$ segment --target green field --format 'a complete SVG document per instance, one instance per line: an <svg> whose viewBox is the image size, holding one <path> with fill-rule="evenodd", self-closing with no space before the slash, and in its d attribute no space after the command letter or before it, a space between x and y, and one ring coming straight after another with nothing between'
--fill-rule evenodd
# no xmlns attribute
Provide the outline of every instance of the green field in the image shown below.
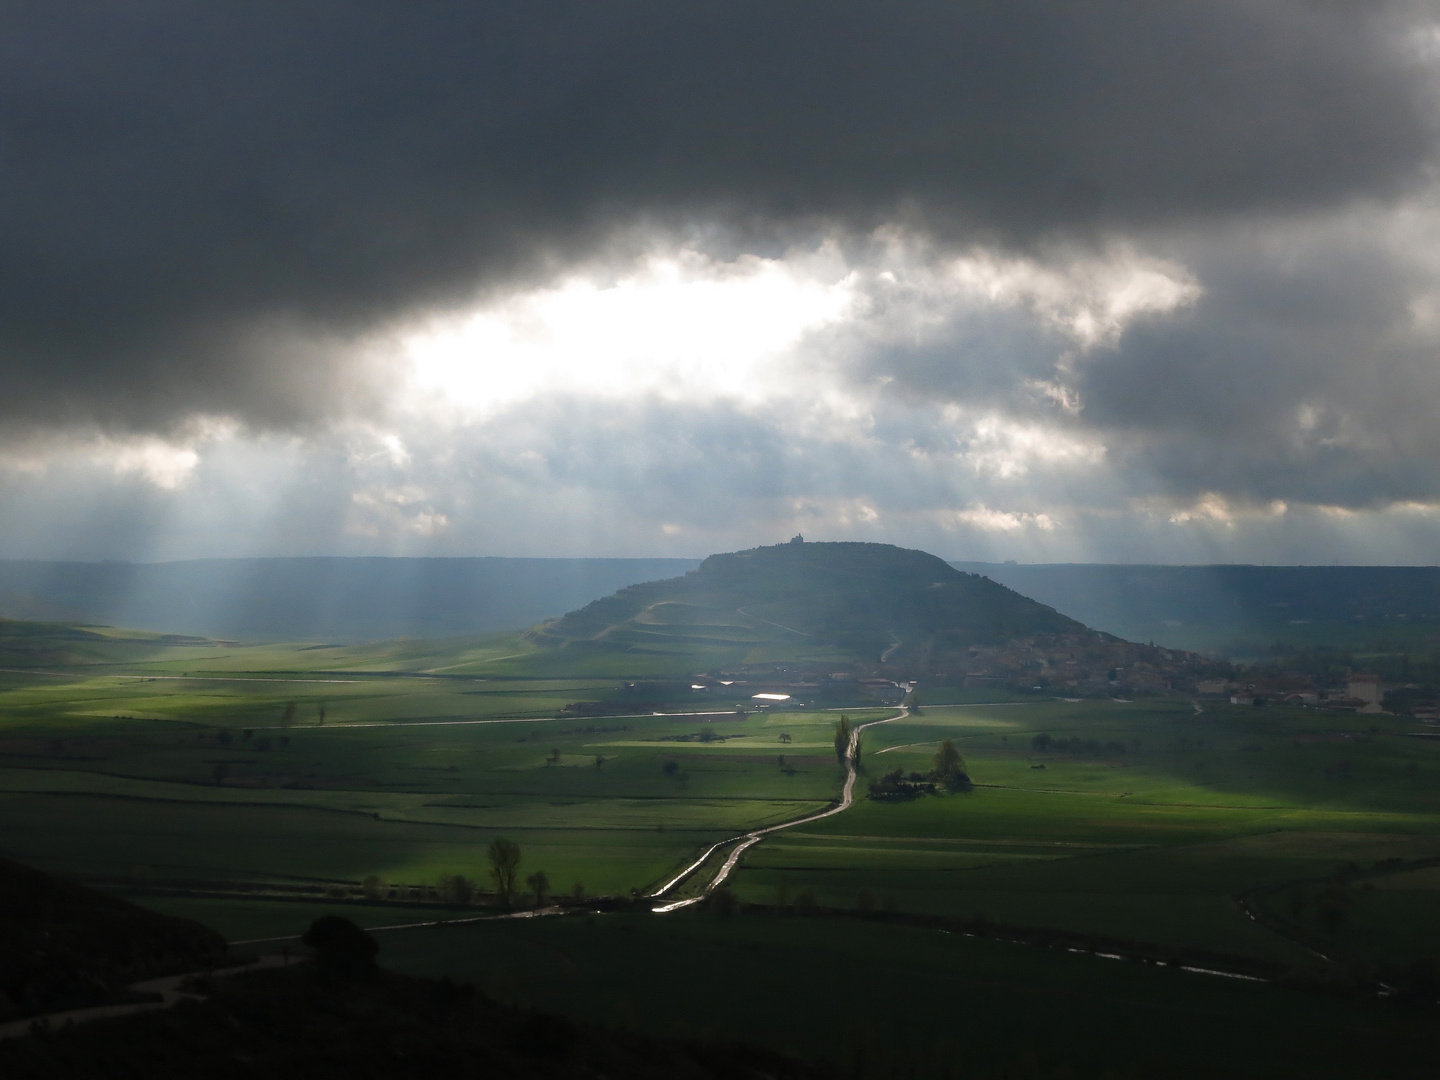
<svg viewBox="0 0 1440 1080"><path fill-rule="evenodd" d="M924 770L939 738L952 737L968 760L976 791L892 804L864 801L851 812L771 838L748 857L735 885L743 897L765 902L809 888L822 906L852 908L866 890L901 911L987 916L1002 921L1185 945L1301 963L1305 952L1247 918L1235 898L1261 886L1331 875L1342 865L1440 856L1440 746L1400 719L1297 710L1213 706L1198 715L1190 703L1052 702L935 709L867 732L867 767L872 774L898 764L906 771ZM1037 752L1032 741L1043 732L1059 742L1078 738L1101 747ZM1328 930L1332 939L1361 934L1362 910ZM1421 896L1423 891L1390 889L1394 895Z"/></svg>
<svg viewBox="0 0 1440 1080"><path fill-rule="evenodd" d="M914 920L954 918L1135 943L1315 974L1339 965L1392 967L1439 955L1440 845L1440 741L1406 719L1284 708L1197 707L1188 700L1012 700L989 703L932 705L864 732L858 802L846 812L771 835L747 852L730 884L748 909L729 922L695 910L662 917L641 912L383 933L386 962L403 970L468 977L508 997L667 1031L751 1037L804 1053L883 1055L902 1044L917 1063L991 1031L984 1055L997 1066L1021 1057L1138 1069L1165 1050L1154 1024L1176 1024L1196 1040L1219 1023L1263 1041L1253 1009L1271 1010L1273 1036L1300 1029L1307 1009L1334 1012L1332 1031L1388 1040L1400 1076L1415 1046L1405 1018L1372 1000L1347 1000L959 935ZM236 941L298 933L317 914L337 908L372 928L484 913L441 903L440 877L460 873L486 884L486 846L499 835L520 843L523 875L544 869L555 893L626 897L653 889L713 842L829 807L845 778L832 749L833 711L734 712L740 694L675 697L663 715L565 716L565 705L619 694L629 670L561 679L518 638L337 648L180 644L118 635L0 676L0 854L210 923ZM945 738L964 754L975 790L893 803L863 799L866 782L893 767L922 774ZM805 994L825 984L852 987L843 1007ZM1124 1022L1124 1054L1098 1033ZM899 996L869 991L893 977L911 989ZM1236 1065L1224 1047L1211 1049L1216 1070ZM383 886L362 903L361 881L374 876ZM1045 1035L1016 1017L1041 1010ZM859 722L896 714L852 708Z"/></svg>
<svg viewBox="0 0 1440 1080"><path fill-rule="evenodd" d="M649 889L705 846L731 834L814 812L834 798L843 774L831 749L831 718L822 713L734 714L734 700L681 702L676 709L709 715L563 717L564 705L615 691L616 679L457 678L397 672L417 665L413 645L343 649L178 647L119 640L105 662L0 674L0 819L6 854L41 867L93 881L215 888L356 883L371 875L408 887L433 886L443 873L485 878L484 848L499 834L522 843L526 871L544 869L556 889L606 895ZM517 647L514 637L489 646L442 644L427 660L463 658Z"/></svg>

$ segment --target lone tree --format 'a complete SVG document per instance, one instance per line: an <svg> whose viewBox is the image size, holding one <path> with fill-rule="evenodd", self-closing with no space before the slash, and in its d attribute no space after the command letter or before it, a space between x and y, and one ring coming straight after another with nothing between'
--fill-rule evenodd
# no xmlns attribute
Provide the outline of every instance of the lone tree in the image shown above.
<svg viewBox="0 0 1440 1080"><path fill-rule="evenodd" d="M934 755L932 776L935 782L950 790L971 791L973 786L966 770L966 763L950 739L944 739Z"/></svg>
<svg viewBox="0 0 1440 1080"><path fill-rule="evenodd" d="M842 714L835 728L834 744L837 760L843 765L848 754L852 729L847 715Z"/></svg>
<svg viewBox="0 0 1440 1080"><path fill-rule="evenodd" d="M521 859L520 847L509 839L497 838L490 843L488 850L488 857L491 864L491 872L496 884L496 890L503 905L509 907L515 894L518 869Z"/></svg>
<svg viewBox="0 0 1440 1080"><path fill-rule="evenodd" d="M937 780L947 780L957 775L965 772L965 761L959 753L951 739L945 739L940 744L933 758L934 774Z"/></svg>
<svg viewBox="0 0 1440 1080"><path fill-rule="evenodd" d="M281 721L283 725L288 726L294 723L296 712L296 706L294 702L288 702L285 706L282 712Z"/></svg>
<svg viewBox="0 0 1440 1080"><path fill-rule="evenodd" d="M548 891L550 883L547 874L542 870L537 870L526 877L526 883L534 894L537 908L543 906L545 896Z"/></svg>
<svg viewBox="0 0 1440 1080"><path fill-rule="evenodd" d="M360 978L372 972L376 969L375 958L379 947L374 938L348 919L337 915L328 915L314 921L301 940L314 951L321 970L345 978Z"/></svg>

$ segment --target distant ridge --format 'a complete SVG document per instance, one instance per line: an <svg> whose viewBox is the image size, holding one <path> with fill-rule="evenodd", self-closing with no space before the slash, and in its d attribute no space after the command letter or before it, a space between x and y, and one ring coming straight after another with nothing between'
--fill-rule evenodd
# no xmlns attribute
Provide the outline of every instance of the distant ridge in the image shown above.
<svg viewBox="0 0 1440 1080"><path fill-rule="evenodd" d="M1275 643L1348 645L1392 640L1420 645L1440 634L1440 566L1337 566L1034 564L956 562L956 569L981 573L1084 622L1130 640L1153 641L1174 648L1220 650L1271 645Z"/></svg>
<svg viewBox="0 0 1440 1080"><path fill-rule="evenodd" d="M315 557L200 560L149 564L56 562L0 560L0 616L103 625L240 640L345 642L458 636L528 627L635 582L673 576L699 565L694 559L371 558Z"/></svg>

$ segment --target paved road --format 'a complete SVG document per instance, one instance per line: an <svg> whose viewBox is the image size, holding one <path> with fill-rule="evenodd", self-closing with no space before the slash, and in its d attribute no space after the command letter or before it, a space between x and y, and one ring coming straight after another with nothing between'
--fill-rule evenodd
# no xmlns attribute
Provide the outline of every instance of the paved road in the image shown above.
<svg viewBox="0 0 1440 1080"><path fill-rule="evenodd" d="M652 909L655 913L666 913L697 903L726 880L745 851L772 833L829 817L847 810L854 801L854 788L857 778L856 756L861 732L867 728L901 719L909 714L909 708L902 707L896 715L856 726L852 730L846 757L847 775L840 802L824 811L779 824L755 830L720 842L710 847L693 863L649 895L649 899L660 899L697 871L716 851L738 841L719 871L700 896L659 905Z"/></svg>

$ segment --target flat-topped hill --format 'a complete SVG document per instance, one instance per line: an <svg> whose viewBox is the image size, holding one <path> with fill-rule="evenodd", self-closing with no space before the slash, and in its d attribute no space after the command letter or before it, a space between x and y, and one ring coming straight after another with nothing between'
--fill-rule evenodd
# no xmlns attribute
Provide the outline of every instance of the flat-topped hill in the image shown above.
<svg viewBox="0 0 1440 1080"><path fill-rule="evenodd" d="M1015 639L1062 634L1094 634L1083 625L982 576L961 572L928 553L880 543L791 543L712 556L685 576L630 586L538 628L533 640L550 645L582 645L645 651L681 641L723 647L750 641L764 644L767 658L851 658L863 662L930 667L942 656L977 646L1000 645Z"/></svg>

